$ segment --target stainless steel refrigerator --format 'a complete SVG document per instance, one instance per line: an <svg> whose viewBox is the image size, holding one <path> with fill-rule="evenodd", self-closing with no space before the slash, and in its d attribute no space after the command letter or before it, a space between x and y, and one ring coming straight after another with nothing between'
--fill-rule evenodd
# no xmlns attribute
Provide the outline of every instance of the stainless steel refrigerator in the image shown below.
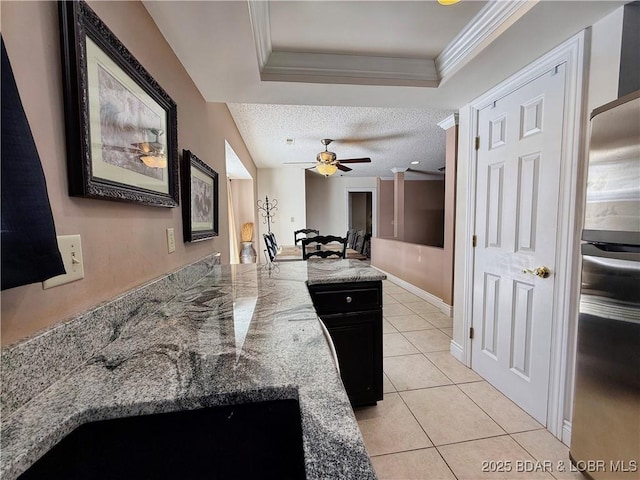
<svg viewBox="0 0 640 480"><path fill-rule="evenodd" d="M596 479L640 479L640 90L594 110L591 117L587 195L582 250L582 274L576 357L576 368L570 457L575 466L587 476Z"/></svg>

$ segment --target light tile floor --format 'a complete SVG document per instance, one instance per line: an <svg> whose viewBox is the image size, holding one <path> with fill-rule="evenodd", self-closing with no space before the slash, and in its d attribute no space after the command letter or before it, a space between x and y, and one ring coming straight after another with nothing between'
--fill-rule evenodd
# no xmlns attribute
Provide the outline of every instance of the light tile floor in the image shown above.
<svg viewBox="0 0 640 480"><path fill-rule="evenodd" d="M452 332L452 320L431 304L385 279L383 304L384 324L384 399L375 406L356 408L356 416L375 469L379 479L441 479L445 480L488 479L566 479L585 480L580 473L571 471L567 448L540 424L474 372L455 359L448 351Z"/></svg>

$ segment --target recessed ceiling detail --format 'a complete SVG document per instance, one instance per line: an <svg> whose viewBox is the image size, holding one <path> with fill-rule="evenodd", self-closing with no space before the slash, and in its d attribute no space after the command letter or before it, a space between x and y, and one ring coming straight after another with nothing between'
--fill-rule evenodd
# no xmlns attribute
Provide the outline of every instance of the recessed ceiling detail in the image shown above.
<svg viewBox="0 0 640 480"><path fill-rule="evenodd" d="M502 1L489 1L462 30L435 58L424 58L409 56L339 54L330 52L303 52L273 49L271 33L270 1L258 0L248 0L252 28L258 59L261 81L268 81L396 86L437 87L445 77L454 73L487 46L534 5L537 1L526 0ZM319 19L319 29L323 20Z"/></svg>
<svg viewBox="0 0 640 480"><path fill-rule="evenodd" d="M310 53L280 52L274 51L270 55L261 73L261 80L266 81L287 81L311 83L330 83L370 85L436 87L439 82L434 60L388 57L345 55Z"/></svg>
<svg viewBox="0 0 640 480"><path fill-rule="evenodd" d="M529 11L540 0L523 0L495 1L489 2L455 37L435 60L436 67L443 81L451 76L519 19Z"/></svg>

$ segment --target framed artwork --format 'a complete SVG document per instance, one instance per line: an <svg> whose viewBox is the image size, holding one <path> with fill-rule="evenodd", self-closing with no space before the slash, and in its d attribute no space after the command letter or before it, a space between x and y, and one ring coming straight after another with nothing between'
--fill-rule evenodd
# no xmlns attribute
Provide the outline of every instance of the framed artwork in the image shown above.
<svg viewBox="0 0 640 480"><path fill-rule="evenodd" d="M59 6L68 174L70 195L75 196L132 202L153 206L174 207L178 205L177 107L171 98L123 45L84 1L62 1Z"/></svg>
<svg viewBox="0 0 640 480"><path fill-rule="evenodd" d="M218 235L218 174L208 165L188 150L183 150L181 175L182 181L182 206L184 242L191 242L208 239Z"/></svg>

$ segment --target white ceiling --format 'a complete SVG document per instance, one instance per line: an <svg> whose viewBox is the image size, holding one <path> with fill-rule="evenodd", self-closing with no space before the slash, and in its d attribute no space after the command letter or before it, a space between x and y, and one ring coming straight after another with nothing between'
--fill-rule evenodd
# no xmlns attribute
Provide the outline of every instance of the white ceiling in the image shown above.
<svg viewBox="0 0 640 480"><path fill-rule="evenodd" d="M433 1L373 1L369 2L355 1L340 2L326 1L272 1L270 3L271 39L274 50L367 55L432 58L436 57L452 39L478 12L487 3L483 1L467 1L446 9Z"/></svg>
<svg viewBox="0 0 640 480"><path fill-rule="evenodd" d="M435 170L444 163L444 134L436 123L566 39L590 25L626 2L596 1L515 0L506 2L464 0L448 8L431 1L297 1L247 2L239 1L144 1L144 5L207 101L227 103L256 165L260 168L276 167L285 162L312 161L322 148L320 138L334 138L330 148L339 158L372 157L372 164L353 164L349 176L389 176L391 167L407 167L410 161L420 161L419 169ZM286 144L287 137L296 139L292 147ZM409 84L434 86L397 86ZM264 81L273 77L280 81Z"/></svg>

